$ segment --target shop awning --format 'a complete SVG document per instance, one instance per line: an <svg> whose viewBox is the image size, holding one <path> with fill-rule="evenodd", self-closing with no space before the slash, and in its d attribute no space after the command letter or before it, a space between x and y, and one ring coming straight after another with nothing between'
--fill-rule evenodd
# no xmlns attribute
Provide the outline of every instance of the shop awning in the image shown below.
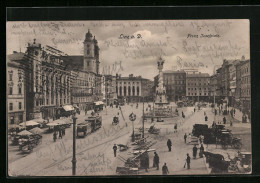
<svg viewBox="0 0 260 183"><path fill-rule="evenodd" d="M29 120L31 121L27 121L19 124L21 126L26 126L24 125L29 126L36 126L40 124L38 123L33 120Z"/></svg>
<svg viewBox="0 0 260 183"><path fill-rule="evenodd" d="M74 109L75 108L71 105L64 105L63 108L65 111L73 111Z"/></svg>
<svg viewBox="0 0 260 183"><path fill-rule="evenodd" d="M48 123L47 126L51 127L60 125L57 123Z"/></svg>
<svg viewBox="0 0 260 183"><path fill-rule="evenodd" d="M32 135L32 133L26 130L22 131L16 135L26 136L29 135L27 136Z"/></svg>
<svg viewBox="0 0 260 183"><path fill-rule="evenodd" d="M43 132L43 130L37 127L34 128L28 131L34 134L42 134Z"/></svg>
<svg viewBox="0 0 260 183"><path fill-rule="evenodd" d="M101 101L96 101L98 102L94 102L96 106L97 105L103 105L105 104Z"/></svg>

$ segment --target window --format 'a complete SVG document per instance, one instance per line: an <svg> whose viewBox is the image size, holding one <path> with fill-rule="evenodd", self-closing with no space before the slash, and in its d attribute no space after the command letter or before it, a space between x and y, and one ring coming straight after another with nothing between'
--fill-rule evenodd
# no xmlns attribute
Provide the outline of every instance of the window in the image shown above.
<svg viewBox="0 0 260 183"><path fill-rule="evenodd" d="M22 102L19 102L19 109L22 109Z"/></svg>
<svg viewBox="0 0 260 183"><path fill-rule="evenodd" d="M12 115L10 118L10 124L14 124L14 117Z"/></svg>
<svg viewBox="0 0 260 183"><path fill-rule="evenodd" d="M12 81L12 75L14 74L10 73L9 74L9 81Z"/></svg>
<svg viewBox="0 0 260 183"><path fill-rule="evenodd" d="M13 91L12 87L9 87L9 95L12 95Z"/></svg>
<svg viewBox="0 0 260 183"><path fill-rule="evenodd" d="M38 99L36 102L36 106L40 105L39 104Z"/></svg>
<svg viewBox="0 0 260 183"><path fill-rule="evenodd" d="M9 103L9 110L12 111L13 109L13 103Z"/></svg>
<svg viewBox="0 0 260 183"><path fill-rule="evenodd" d="M18 89L18 93L21 94L22 92L22 90L20 86Z"/></svg>
<svg viewBox="0 0 260 183"><path fill-rule="evenodd" d="M205 96L208 94L204 93Z"/></svg>
<svg viewBox="0 0 260 183"><path fill-rule="evenodd" d="M23 120L23 115L19 115L19 122L22 122Z"/></svg>
<svg viewBox="0 0 260 183"><path fill-rule="evenodd" d="M46 104L49 105L49 99L46 99Z"/></svg>
<svg viewBox="0 0 260 183"><path fill-rule="evenodd" d="M200 95L201 97L201 92Z"/></svg>

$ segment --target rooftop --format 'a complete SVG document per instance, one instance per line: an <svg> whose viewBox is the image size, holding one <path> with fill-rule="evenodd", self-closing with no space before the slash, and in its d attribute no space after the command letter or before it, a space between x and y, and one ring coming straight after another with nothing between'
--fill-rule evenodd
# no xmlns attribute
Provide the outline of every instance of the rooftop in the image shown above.
<svg viewBox="0 0 260 183"><path fill-rule="evenodd" d="M187 74L186 77L195 77L193 78L198 77L196 78L203 77L209 77L211 76L207 73L198 73L196 74Z"/></svg>

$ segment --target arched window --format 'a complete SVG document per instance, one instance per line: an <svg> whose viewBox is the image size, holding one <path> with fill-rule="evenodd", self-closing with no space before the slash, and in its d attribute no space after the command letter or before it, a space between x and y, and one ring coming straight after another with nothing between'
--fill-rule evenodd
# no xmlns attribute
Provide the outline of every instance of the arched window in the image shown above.
<svg viewBox="0 0 260 183"><path fill-rule="evenodd" d="M133 86L132 89L133 96L135 96L135 86Z"/></svg>
<svg viewBox="0 0 260 183"><path fill-rule="evenodd" d="M120 86L119 91L119 95L122 96L122 86Z"/></svg>
<svg viewBox="0 0 260 183"><path fill-rule="evenodd" d="M124 96L126 96L126 86L124 86Z"/></svg>
<svg viewBox="0 0 260 183"><path fill-rule="evenodd" d="M128 96L132 95L131 94L131 88L132 87L128 86Z"/></svg>
<svg viewBox="0 0 260 183"><path fill-rule="evenodd" d="M139 86L137 86L137 96L139 96Z"/></svg>

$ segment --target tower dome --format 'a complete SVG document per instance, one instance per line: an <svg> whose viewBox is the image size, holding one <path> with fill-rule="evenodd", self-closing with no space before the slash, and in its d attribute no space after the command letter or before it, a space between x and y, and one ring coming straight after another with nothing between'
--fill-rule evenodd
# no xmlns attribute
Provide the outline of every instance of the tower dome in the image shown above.
<svg viewBox="0 0 260 183"><path fill-rule="evenodd" d="M85 36L85 41L90 41L94 38L93 37L89 29L88 30L88 31Z"/></svg>

